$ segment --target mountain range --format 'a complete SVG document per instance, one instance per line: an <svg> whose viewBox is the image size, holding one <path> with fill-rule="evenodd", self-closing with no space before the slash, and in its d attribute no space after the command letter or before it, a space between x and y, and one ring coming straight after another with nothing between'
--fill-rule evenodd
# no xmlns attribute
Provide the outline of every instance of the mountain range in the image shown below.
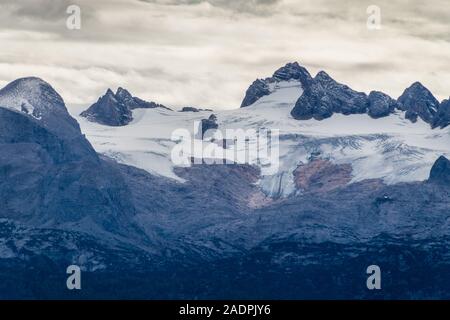
<svg viewBox="0 0 450 320"><path fill-rule="evenodd" d="M420 83L416 82L406 89L402 95L396 100L379 91L373 91L367 94L353 90L347 86L337 82L322 70L313 78L305 68L296 62L290 63L276 71L272 77L264 79L258 79L250 86L240 107L250 106L261 98L272 93L271 85L285 81L299 81L304 91L296 102L291 114L295 119L302 120L314 119L321 120L328 118L337 113L346 115L357 114L367 114L375 119L388 116L399 110L406 112L406 118L413 122L417 121L418 117L432 126L444 128L450 124L448 105L448 99L439 103L432 93Z"/></svg>
<svg viewBox="0 0 450 320"><path fill-rule="evenodd" d="M313 77L299 63L290 63L275 72L272 77L255 81L247 91L241 108L227 111L213 111L196 108L196 112L176 112L162 105L132 96L126 89L110 90L93 105L68 107L51 85L38 78L17 79L0 91L0 298L99 298L196 299L200 298L307 299L375 299L448 298L450 279L446 274L450 261L447 250L450 237L450 106L447 99L439 103L424 86L416 82L396 100L381 92L361 93L337 82L323 71ZM176 167L169 156L176 142L171 139L172 132L179 127L194 131L197 122L206 128L279 129L280 170L274 174L265 174L262 165L242 163L223 165L193 164L187 167ZM83 289L76 293L65 288L65 268L71 264L80 265L83 271ZM383 274L383 290L375 292L366 289L366 267L373 264L381 266Z"/></svg>

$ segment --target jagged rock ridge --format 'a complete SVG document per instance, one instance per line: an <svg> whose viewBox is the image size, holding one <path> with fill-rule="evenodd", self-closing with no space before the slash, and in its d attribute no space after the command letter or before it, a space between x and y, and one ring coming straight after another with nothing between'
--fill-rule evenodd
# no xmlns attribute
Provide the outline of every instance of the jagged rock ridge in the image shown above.
<svg viewBox="0 0 450 320"><path fill-rule="evenodd" d="M397 101L381 91L373 91L367 94L353 90L347 86L336 81L325 72L321 70L313 79L307 70L296 62L290 63L276 71L273 76L269 78L256 80L248 89L240 107L250 106L263 97L272 94L272 84L279 82L296 80L300 82L303 89L303 93L293 107L291 114L295 119L302 120L316 119L321 120L331 117L334 113L340 113L345 115L356 114L366 114L375 119L388 116L398 111L404 111L406 118L415 123L420 118L434 128L438 127L443 128L450 125L450 100L445 100L440 103L427 88L417 81L403 92Z"/></svg>
<svg viewBox="0 0 450 320"><path fill-rule="evenodd" d="M99 98L100 99L85 111L80 114L90 121L109 126L123 126L129 124L133 119L132 114L132 110L140 108L148 109L159 108L169 109L168 108L160 104L145 101L137 97L133 97L128 91L120 87L115 94L112 90L108 89L105 95Z"/></svg>
<svg viewBox="0 0 450 320"><path fill-rule="evenodd" d="M444 128L450 124L450 103L446 99L440 104L430 91L421 84L417 82L405 90L403 94L396 100L381 92L377 91L372 91L368 96L364 93L355 91L344 85L337 82L322 70L315 78L307 82L302 95L296 103L291 113L294 118L300 120L306 120L311 119L322 120L330 117L335 113L341 113L345 115L366 113L373 118L386 117L398 110L405 111L405 117L414 123L420 118L434 128L439 127Z"/></svg>
<svg viewBox="0 0 450 320"><path fill-rule="evenodd" d="M315 78L305 84L303 95L300 97L291 113L294 118L300 120L306 120L311 119L322 120L330 117L335 113L341 113L346 115L351 114L359 114L366 113L369 106L369 102L365 93L358 92L353 90L347 86L334 81L326 72L322 71L317 74Z"/></svg>
<svg viewBox="0 0 450 320"><path fill-rule="evenodd" d="M287 81L298 80L303 86L311 80L311 76L307 70L296 62L292 63L289 63L275 72L272 77L264 79L256 79L253 83L248 89L240 108L246 107L251 105L262 97L266 96L271 94L270 84L283 81Z"/></svg>

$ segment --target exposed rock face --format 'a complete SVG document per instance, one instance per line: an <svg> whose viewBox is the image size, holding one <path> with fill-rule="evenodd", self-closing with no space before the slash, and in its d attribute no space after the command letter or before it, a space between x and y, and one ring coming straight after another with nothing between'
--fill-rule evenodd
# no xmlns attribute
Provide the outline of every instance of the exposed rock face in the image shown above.
<svg viewBox="0 0 450 320"><path fill-rule="evenodd" d="M415 83L405 90L398 100L393 99L383 92L373 91L367 96L365 93L356 91L343 84L339 83L333 79L325 72L321 71L313 79L306 69L295 62L290 63L276 71L272 77L254 81L247 91L240 108L245 107L253 104L263 97L275 93L276 83L284 81L298 81L303 89L303 93L297 101L291 113L294 118L300 120L308 120L312 119L321 120L328 118L337 113L346 115L367 113L371 117L375 119L389 116L398 110L405 111L406 118L415 123L419 117L434 128L439 127L443 128L450 125L450 100L445 100L440 104L428 89L418 82Z"/></svg>
<svg viewBox="0 0 450 320"><path fill-rule="evenodd" d="M300 120L308 120L313 118L317 120L322 120L330 117L335 113L341 113L345 115L366 113L369 105L369 102L366 94L352 90L348 86L338 83L323 71L320 71L313 80L308 82L301 97L300 97L291 113L294 118Z"/></svg>
<svg viewBox="0 0 450 320"><path fill-rule="evenodd" d="M261 98L262 97L270 94L271 92L269 88L268 84L265 80L257 79L252 84L248 89L241 105L241 108L246 107L251 105Z"/></svg>
<svg viewBox="0 0 450 320"><path fill-rule="evenodd" d="M159 108L169 109L167 107L153 102L148 102L136 97L134 97L126 90L119 87L115 95L109 88L104 96L103 96L87 110L81 113L81 115L90 121L109 126L125 126L133 120L132 114L132 110L140 108L148 109Z"/></svg>
<svg viewBox="0 0 450 320"><path fill-rule="evenodd" d="M170 109L161 104L158 104L154 102L149 102L141 99L137 97L133 97L130 93L130 92L123 88L119 87L115 95L116 99L126 105L129 110L132 110L140 108L145 109L161 108L168 109Z"/></svg>
<svg viewBox="0 0 450 320"><path fill-rule="evenodd" d="M435 163L431 170L429 180L431 182L443 183L446 184L450 186L450 160L443 156L441 156Z"/></svg>
<svg viewBox="0 0 450 320"><path fill-rule="evenodd" d="M441 102L437 113L434 119L433 123L433 127L437 127L444 128L450 125L450 99Z"/></svg>
<svg viewBox="0 0 450 320"><path fill-rule="evenodd" d="M369 101L368 112L369 116L375 119L388 116L393 113L398 106L398 103L393 99L387 95L381 92L377 91L372 91L368 97Z"/></svg>
<svg viewBox="0 0 450 320"><path fill-rule="evenodd" d="M217 118L217 116L213 114L207 119L202 119L201 124L201 136L203 139L208 130L218 129Z"/></svg>
<svg viewBox="0 0 450 320"><path fill-rule="evenodd" d="M199 112L201 111L197 108L193 107L183 107L181 111L179 112Z"/></svg>
<svg viewBox="0 0 450 320"><path fill-rule="evenodd" d="M285 66L277 70L272 77L264 79L259 79L253 82L253 84L249 87L247 91L244 99L240 108L250 106L262 97L271 94L270 84L283 81L287 81L296 80L300 82L303 87L312 79L311 76L307 70L296 62L292 63L289 63Z"/></svg>
<svg viewBox="0 0 450 320"><path fill-rule="evenodd" d="M90 121L105 125L112 126L123 126L127 124L132 121L132 112L124 102L116 98L113 92L109 88L104 96L103 96L94 104L87 110L81 113L81 116L85 117Z"/></svg>
<svg viewBox="0 0 450 320"><path fill-rule="evenodd" d="M273 76L272 79L276 81L280 81L299 80L301 84L305 84L311 80L312 78L310 74L307 70L307 69L301 66L300 66L298 62L293 62L295 63L289 63L284 66L276 71Z"/></svg>
<svg viewBox="0 0 450 320"><path fill-rule="evenodd" d="M195 112L195 113L203 111L213 111L210 109L201 109L193 107L183 107L181 111L180 109L180 112Z"/></svg>
<svg viewBox="0 0 450 320"><path fill-rule="evenodd" d="M304 192L319 193L328 192L337 188L345 186L352 180L352 166L349 164L344 164L340 165L334 164L328 160L317 159L305 164L299 165L294 172L294 179L296 186L300 191Z"/></svg>
<svg viewBox="0 0 450 320"><path fill-rule="evenodd" d="M399 104L400 104L399 108L404 111L406 111L406 118L412 121L412 122L416 122L419 117L424 121L430 124L432 124L439 108L439 103L429 90L420 83L416 82L404 91L404 92L398 99Z"/></svg>

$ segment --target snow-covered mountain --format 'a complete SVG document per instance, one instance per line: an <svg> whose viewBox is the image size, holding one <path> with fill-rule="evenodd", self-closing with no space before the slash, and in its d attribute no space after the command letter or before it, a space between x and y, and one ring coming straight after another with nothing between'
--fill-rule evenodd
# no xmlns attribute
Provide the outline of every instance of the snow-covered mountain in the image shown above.
<svg viewBox="0 0 450 320"><path fill-rule="evenodd" d="M74 294L65 288L65 268L74 262L83 269L83 289L77 298L229 298L332 298L449 298L450 279L448 275L450 232L449 162L450 130L446 123L448 100L438 105L422 87L414 85L399 102L381 93L357 93L329 78L306 95L308 83L315 80L299 64L290 64L262 82L268 86L262 95L252 88L245 96L254 101L245 107L227 111L176 112L162 107L134 108L124 88L107 99L100 109L107 112L122 103L132 117L120 126L99 124L79 115L87 106L70 106L67 111L63 100L49 84L37 78L18 79L0 91L0 263L0 298L73 298ZM206 128L231 129L277 129L280 164L278 173L268 173L262 164L195 164L185 167L175 166L170 156L176 141L171 140L174 130L187 129L200 141ZM291 113L306 97L313 111L321 100L315 97L325 97L324 106L334 111L329 117L297 119ZM383 267L383 292L367 292L365 269L374 263ZM444 120L435 125L427 122L427 115ZM364 113L355 101L369 101ZM218 147L218 141L213 141L206 135L204 143ZM328 97L338 97L340 102L330 101ZM416 287L408 285L412 278Z"/></svg>
<svg viewBox="0 0 450 320"><path fill-rule="evenodd" d="M215 113L219 129L279 129L280 170L275 174L263 175L258 183L269 197L286 197L301 192L295 184L294 172L298 166L308 163L312 156L328 160L337 165L348 164L352 167L350 183L371 179L381 179L388 184L403 182L422 181L426 179L435 160L442 155L450 156L450 127L430 125L431 120L427 105L433 110L433 116L439 108L442 115L449 112L445 102L440 106L428 90L416 83L404 93L399 100L402 104L380 92L372 92L368 95L355 92L346 86L338 83L322 71L314 78L297 63L291 63L280 69L271 77L252 84L246 94L242 107L229 111L204 111L193 113L183 113L162 109L133 109L133 121L122 127L105 126L90 122L78 116L80 109L75 107L71 111L96 150L123 163L141 168L151 173L182 181L174 172L174 166L170 157L175 142L170 139L175 129L186 128L194 134L195 124ZM296 110L302 108L310 110L314 103L319 103L317 111L300 121ZM441 123L445 121L442 116Z"/></svg>
<svg viewBox="0 0 450 320"><path fill-rule="evenodd" d="M73 230L95 230L106 233L113 232L117 235L125 232L131 222L126 217L133 213L133 206L127 198L127 187L116 169L97 154L80 130L78 123L69 114L63 100L55 90L45 81L35 78L23 78L13 82L0 91L0 168L0 196L2 204L0 211L2 218L12 218L16 221L30 224L34 227L57 227ZM113 178L114 184L109 183Z"/></svg>

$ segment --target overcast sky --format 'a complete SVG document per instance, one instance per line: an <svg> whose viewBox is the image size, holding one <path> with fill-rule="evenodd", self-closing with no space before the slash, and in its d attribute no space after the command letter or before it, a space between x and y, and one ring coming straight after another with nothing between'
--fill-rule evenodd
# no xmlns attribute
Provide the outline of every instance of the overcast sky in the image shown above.
<svg viewBox="0 0 450 320"><path fill-rule="evenodd" d="M252 80L269 76L278 68L291 61L298 61L314 75L323 69L337 80L361 91L381 90L396 98L411 82L420 81L441 100L450 96L450 5L448 0L399 0L395 1L381 0L148 0L0 0L0 86L17 78L31 75L40 77L52 84L68 103L92 103L109 88L126 87L136 96L175 107L191 105L212 108L237 108ZM67 6L75 4L81 8L81 30L70 30L66 28ZM366 23L368 16L366 11L369 4L381 7L381 30L368 30Z"/></svg>

